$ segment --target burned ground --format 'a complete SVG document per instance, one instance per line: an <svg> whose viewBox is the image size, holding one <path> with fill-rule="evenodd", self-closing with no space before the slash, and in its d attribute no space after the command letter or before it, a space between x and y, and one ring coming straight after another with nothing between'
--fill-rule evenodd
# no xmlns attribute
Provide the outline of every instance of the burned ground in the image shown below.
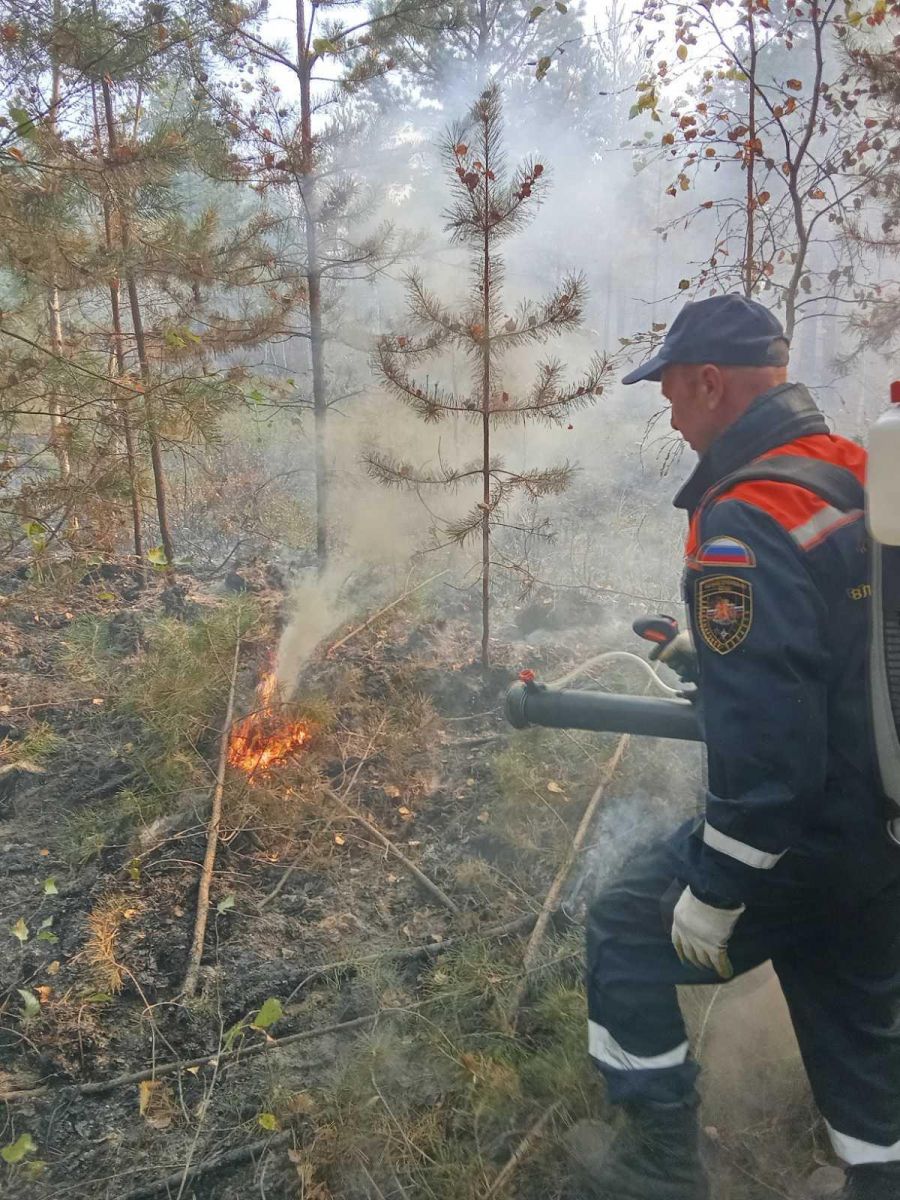
<svg viewBox="0 0 900 1200"><path fill-rule="evenodd" d="M307 723L311 737L291 758L255 775L229 768L199 991L181 996L235 638L241 637L238 712L250 712L291 605L260 571L247 571L244 593L187 579L175 596L156 581L144 592L125 570L88 574L74 587L8 575L2 613L3 799L0 907L6 951L0 963L2 1061L8 1186L24 1200L174 1196L227 1200L252 1196L342 1200L510 1196L549 1200L566 1194L565 1129L582 1115L604 1115L603 1092L585 1057L580 919L587 896L631 848L671 825L693 798L697 753L650 743L630 745L526 982L523 1003L511 1014L529 931L617 739L610 736L512 731L501 718L502 689L524 662L551 678L596 651L597 604L570 596L550 620L534 599L513 611L489 678L473 663L470 600L439 583L372 622L332 653L328 647L355 625L344 624L300 666L291 718ZM707 1074L707 1121L717 1148L721 1200L798 1195L822 1144L776 996L758 1004L767 984L750 980L736 990L686 996ZM743 1011L744 1041L724 1032Z"/></svg>

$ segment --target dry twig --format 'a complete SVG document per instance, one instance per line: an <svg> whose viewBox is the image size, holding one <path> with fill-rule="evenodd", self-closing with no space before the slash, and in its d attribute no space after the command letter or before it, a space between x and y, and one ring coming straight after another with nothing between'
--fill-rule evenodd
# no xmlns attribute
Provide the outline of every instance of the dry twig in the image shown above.
<svg viewBox="0 0 900 1200"><path fill-rule="evenodd" d="M227 706L220 744L219 757L208 830L206 851L199 882L194 936L182 990L184 997L192 997L196 990L204 944L209 911L209 896L216 855L221 820L225 775L228 758L228 747L233 715L235 691L241 642L239 634L236 639Z"/></svg>
<svg viewBox="0 0 900 1200"><path fill-rule="evenodd" d="M458 905L435 883L402 853L396 845L368 820L352 808L339 796L333 792L328 793L345 815L359 823L389 851L417 880L421 885L455 915L459 912Z"/></svg>
<svg viewBox="0 0 900 1200"><path fill-rule="evenodd" d="M406 591L390 603L374 614L360 625L352 630L341 639L330 646L326 652L326 657L330 657L333 653L376 621L408 598L429 584L449 573L449 570L443 570L423 581L414 587Z"/></svg>
<svg viewBox="0 0 900 1200"><path fill-rule="evenodd" d="M491 1200L503 1190L513 1174L525 1157L529 1154L535 1143L539 1139L552 1116L560 1106L563 1101L558 1100L547 1109L532 1126L519 1143L508 1161L483 1196L483 1200Z"/></svg>
<svg viewBox="0 0 900 1200"><path fill-rule="evenodd" d="M210 1158L193 1166L186 1172L182 1170L164 1178L130 1191L123 1196L122 1200L147 1200L161 1193L171 1193L172 1189L180 1187L183 1180L192 1179L225 1167L232 1167L244 1162L258 1154L285 1144L292 1138L292 1134L286 1131L228 1151Z"/></svg>
<svg viewBox="0 0 900 1200"><path fill-rule="evenodd" d="M442 941L383 951L328 963L315 968L297 985L284 1003L286 1007L306 987L317 979L357 967L362 964L385 959L405 961L419 957L435 956L457 946L466 939L462 937L451 937ZM534 914L526 914L511 921L491 928L478 935L475 940L489 940L523 932L532 926L536 919Z"/></svg>
<svg viewBox="0 0 900 1200"><path fill-rule="evenodd" d="M417 1009L428 1001L421 1001L400 1009L384 1009L372 1014L336 1024L303 1031L276 1039L269 1039L248 1047L237 1047L230 1051L218 1051L192 1059L158 1063L146 1069L79 1085L73 1089L79 1095L101 1095L120 1087L207 1065L214 1062L220 1063L239 1058L244 1059L269 1051L276 1051L282 1046L364 1026L386 1015L397 1015ZM0 1102L31 1101L68 1091L67 1087L52 1088L46 1085L37 1088L0 1092ZM512 921L486 930L475 938L490 939L512 935L535 921L533 915L527 914ZM449 949L463 939L448 939L443 942L399 949L395 955L402 959L423 955L435 955ZM304 987L313 978L347 964L325 964L300 984Z"/></svg>
<svg viewBox="0 0 900 1200"><path fill-rule="evenodd" d="M630 735L624 734L618 740L613 753L605 765L603 776L587 806L564 861L553 882L545 900L524 954L522 977L507 1007L506 1021L509 1028L514 1029L520 1007L528 985L528 973L532 969L568 876L586 839L596 812L605 795L607 787L621 762L630 740Z"/></svg>

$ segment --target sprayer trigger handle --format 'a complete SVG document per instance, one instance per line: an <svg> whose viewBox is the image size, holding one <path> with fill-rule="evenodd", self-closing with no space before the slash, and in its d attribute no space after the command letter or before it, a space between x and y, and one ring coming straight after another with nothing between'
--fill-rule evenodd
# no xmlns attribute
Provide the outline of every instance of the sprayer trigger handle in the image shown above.
<svg viewBox="0 0 900 1200"><path fill-rule="evenodd" d="M655 658L677 635L679 631L678 623L675 618L665 614L658 614L652 617L645 617L637 618L633 623L632 629L638 636L655 644L650 658Z"/></svg>

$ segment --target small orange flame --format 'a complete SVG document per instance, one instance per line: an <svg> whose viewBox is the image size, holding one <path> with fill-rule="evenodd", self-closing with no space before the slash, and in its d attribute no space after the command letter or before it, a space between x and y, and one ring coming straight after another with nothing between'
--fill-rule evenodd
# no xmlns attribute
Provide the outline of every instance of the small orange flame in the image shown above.
<svg viewBox="0 0 900 1200"><path fill-rule="evenodd" d="M285 721L282 707L277 698L277 679L274 671L264 677L257 690L259 705L257 710L233 726L229 743L228 758L229 764L248 773L264 771L284 760L301 747L310 738L310 727L303 721Z"/></svg>

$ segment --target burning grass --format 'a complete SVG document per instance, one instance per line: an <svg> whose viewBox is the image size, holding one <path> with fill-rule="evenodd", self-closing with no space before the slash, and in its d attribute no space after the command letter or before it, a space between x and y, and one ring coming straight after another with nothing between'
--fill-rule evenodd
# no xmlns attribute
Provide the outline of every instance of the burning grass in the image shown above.
<svg viewBox="0 0 900 1200"><path fill-rule="evenodd" d="M265 771L292 758L309 740L314 728L308 721L294 718L280 697L276 675L274 670L265 676L258 689L258 708L233 726L229 742L228 759L230 765L249 774Z"/></svg>

